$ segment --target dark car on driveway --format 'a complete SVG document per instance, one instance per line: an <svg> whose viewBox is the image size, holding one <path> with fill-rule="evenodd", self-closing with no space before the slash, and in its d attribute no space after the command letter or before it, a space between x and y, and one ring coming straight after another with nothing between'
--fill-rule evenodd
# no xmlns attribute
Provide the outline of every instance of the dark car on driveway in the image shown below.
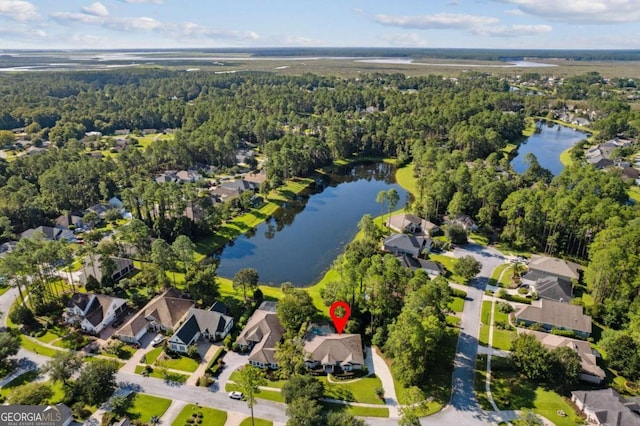
<svg viewBox="0 0 640 426"><path fill-rule="evenodd" d="M121 319L116 319L116 320L112 322L111 326L114 328L118 328L119 327L124 323L124 319L120 318Z"/></svg>

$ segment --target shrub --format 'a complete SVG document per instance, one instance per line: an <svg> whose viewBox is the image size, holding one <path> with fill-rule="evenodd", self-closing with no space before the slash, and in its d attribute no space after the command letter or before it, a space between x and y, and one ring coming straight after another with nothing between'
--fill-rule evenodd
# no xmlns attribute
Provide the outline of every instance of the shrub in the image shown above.
<svg viewBox="0 0 640 426"><path fill-rule="evenodd" d="M9 318L13 323L27 326L31 326L35 324L35 318L33 313L30 309L23 305L19 305L10 313Z"/></svg>
<svg viewBox="0 0 640 426"><path fill-rule="evenodd" d="M497 305L498 311L502 313L508 314L514 311L514 309L512 305L508 303L504 302L498 302Z"/></svg>
<svg viewBox="0 0 640 426"><path fill-rule="evenodd" d="M467 296L467 292L457 289L452 289L452 295L455 297L466 298Z"/></svg>
<svg viewBox="0 0 640 426"><path fill-rule="evenodd" d="M575 338L577 337L574 331L570 330L565 330L561 329L553 328L551 333L555 335L557 335L566 337Z"/></svg>
<svg viewBox="0 0 640 426"><path fill-rule="evenodd" d="M524 287L519 287L521 288L517 288L519 289L517 290L519 294L523 295L528 293L529 291L528 289Z"/></svg>
<svg viewBox="0 0 640 426"><path fill-rule="evenodd" d="M187 355L189 358L196 359L200 359L200 355L198 351L198 349L196 345L190 345L187 349Z"/></svg>
<svg viewBox="0 0 640 426"><path fill-rule="evenodd" d="M75 402L71 407L73 415L76 419L84 419L88 418L91 414L91 411L86 408L83 402Z"/></svg>

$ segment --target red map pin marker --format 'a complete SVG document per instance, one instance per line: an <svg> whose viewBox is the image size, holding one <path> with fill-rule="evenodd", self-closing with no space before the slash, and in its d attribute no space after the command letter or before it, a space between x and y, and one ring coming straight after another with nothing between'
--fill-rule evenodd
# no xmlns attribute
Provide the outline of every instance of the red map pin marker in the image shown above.
<svg viewBox="0 0 640 426"><path fill-rule="evenodd" d="M342 301L337 301L332 304L330 308L329 313L333 321L335 327L339 335L342 333L347 322L350 316L351 311L350 307L346 302ZM338 317L335 312L338 307L342 308L344 310L344 314L342 317Z"/></svg>

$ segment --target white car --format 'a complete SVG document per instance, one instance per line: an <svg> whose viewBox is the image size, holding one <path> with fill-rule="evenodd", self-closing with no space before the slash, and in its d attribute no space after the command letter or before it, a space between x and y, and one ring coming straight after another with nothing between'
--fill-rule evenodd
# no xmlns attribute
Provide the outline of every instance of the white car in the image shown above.
<svg viewBox="0 0 640 426"><path fill-rule="evenodd" d="M164 341L165 339L165 337L161 335L157 335L151 342L151 345L154 347L160 346Z"/></svg>
<svg viewBox="0 0 640 426"><path fill-rule="evenodd" d="M232 399L241 400L243 397L243 393L238 391L233 391L229 393L229 397Z"/></svg>

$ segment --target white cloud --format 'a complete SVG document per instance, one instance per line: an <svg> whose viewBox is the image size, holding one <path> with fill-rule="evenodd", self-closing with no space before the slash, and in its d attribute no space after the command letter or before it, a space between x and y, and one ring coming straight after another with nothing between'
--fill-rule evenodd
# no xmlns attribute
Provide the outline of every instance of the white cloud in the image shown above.
<svg viewBox="0 0 640 426"><path fill-rule="evenodd" d="M498 1L515 5L523 12L527 14L554 20L594 24L640 22L640 0L570 0L565 1L551 0L496 0Z"/></svg>
<svg viewBox="0 0 640 426"><path fill-rule="evenodd" d="M404 28L421 29L469 29L480 26L494 24L500 21L497 18L484 16L464 14L440 13L439 14L429 15L403 16L397 16L381 14L374 15L374 20L379 23L384 25Z"/></svg>
<svg viewBox="0 0 640 426"><path fill-rule="evenodd" d="M525 15L525 14L522 10L518 9L510 9L503 12L507 15L514 16L521 16Z"/></svg>
<svg viewBox="0 0 640 426"><path fill-rule="evenodd" d="M473 30L473 34L494 37L512 37L510 38L545 34L552 31L552 27L548 25L519 25L504 26L493 26L479 27Z"/></svg>
<svg viewBox="0 0 640 426"><path fill-rule="evenodd" d="M268 37L265 42L272 45L285 46L325 46L327 45L326 41L310 38L297 36L287 35L279 35L277 36Z"/></svg>
<svg viewBox="0 0 640 426"><path fill-rule="evenodd" d="M36 7L28 1L16 0L0 0L0 14L8 17L14 20L23 22L33 20L39 18Z"/></svg>
<svg viewBox="0 0 640 426"><path fill-rule="evenodd" d="M51 18L62 25L74 24L76 23L97 26L121 32L151 32L161 34L172 38L184 40L196 40L200 39L215 40L249 41L259 39L259 35L251 31L239 31L214 28L188 22L175 24L163 22L157 20L149 17L128 17L124 18L105 16L98 16L85 13L61 12L51 13Z"/></svg>
<svg viewBox="0 0 640 426"><path fill-rule="evenodd" d="M380 36L380 39L386 42L391 46L406 47L423 47L427 46L427 42L416 33L403 33L397 34L384 34Z"/></svg>
<svg viewBox="0 0 640 426"><path fill-rule="evenodd" d="M99 2L95 2L88 6L82 7L82 12L92 15L104 17L109 15L108 9L103 4Z"/></svg>

